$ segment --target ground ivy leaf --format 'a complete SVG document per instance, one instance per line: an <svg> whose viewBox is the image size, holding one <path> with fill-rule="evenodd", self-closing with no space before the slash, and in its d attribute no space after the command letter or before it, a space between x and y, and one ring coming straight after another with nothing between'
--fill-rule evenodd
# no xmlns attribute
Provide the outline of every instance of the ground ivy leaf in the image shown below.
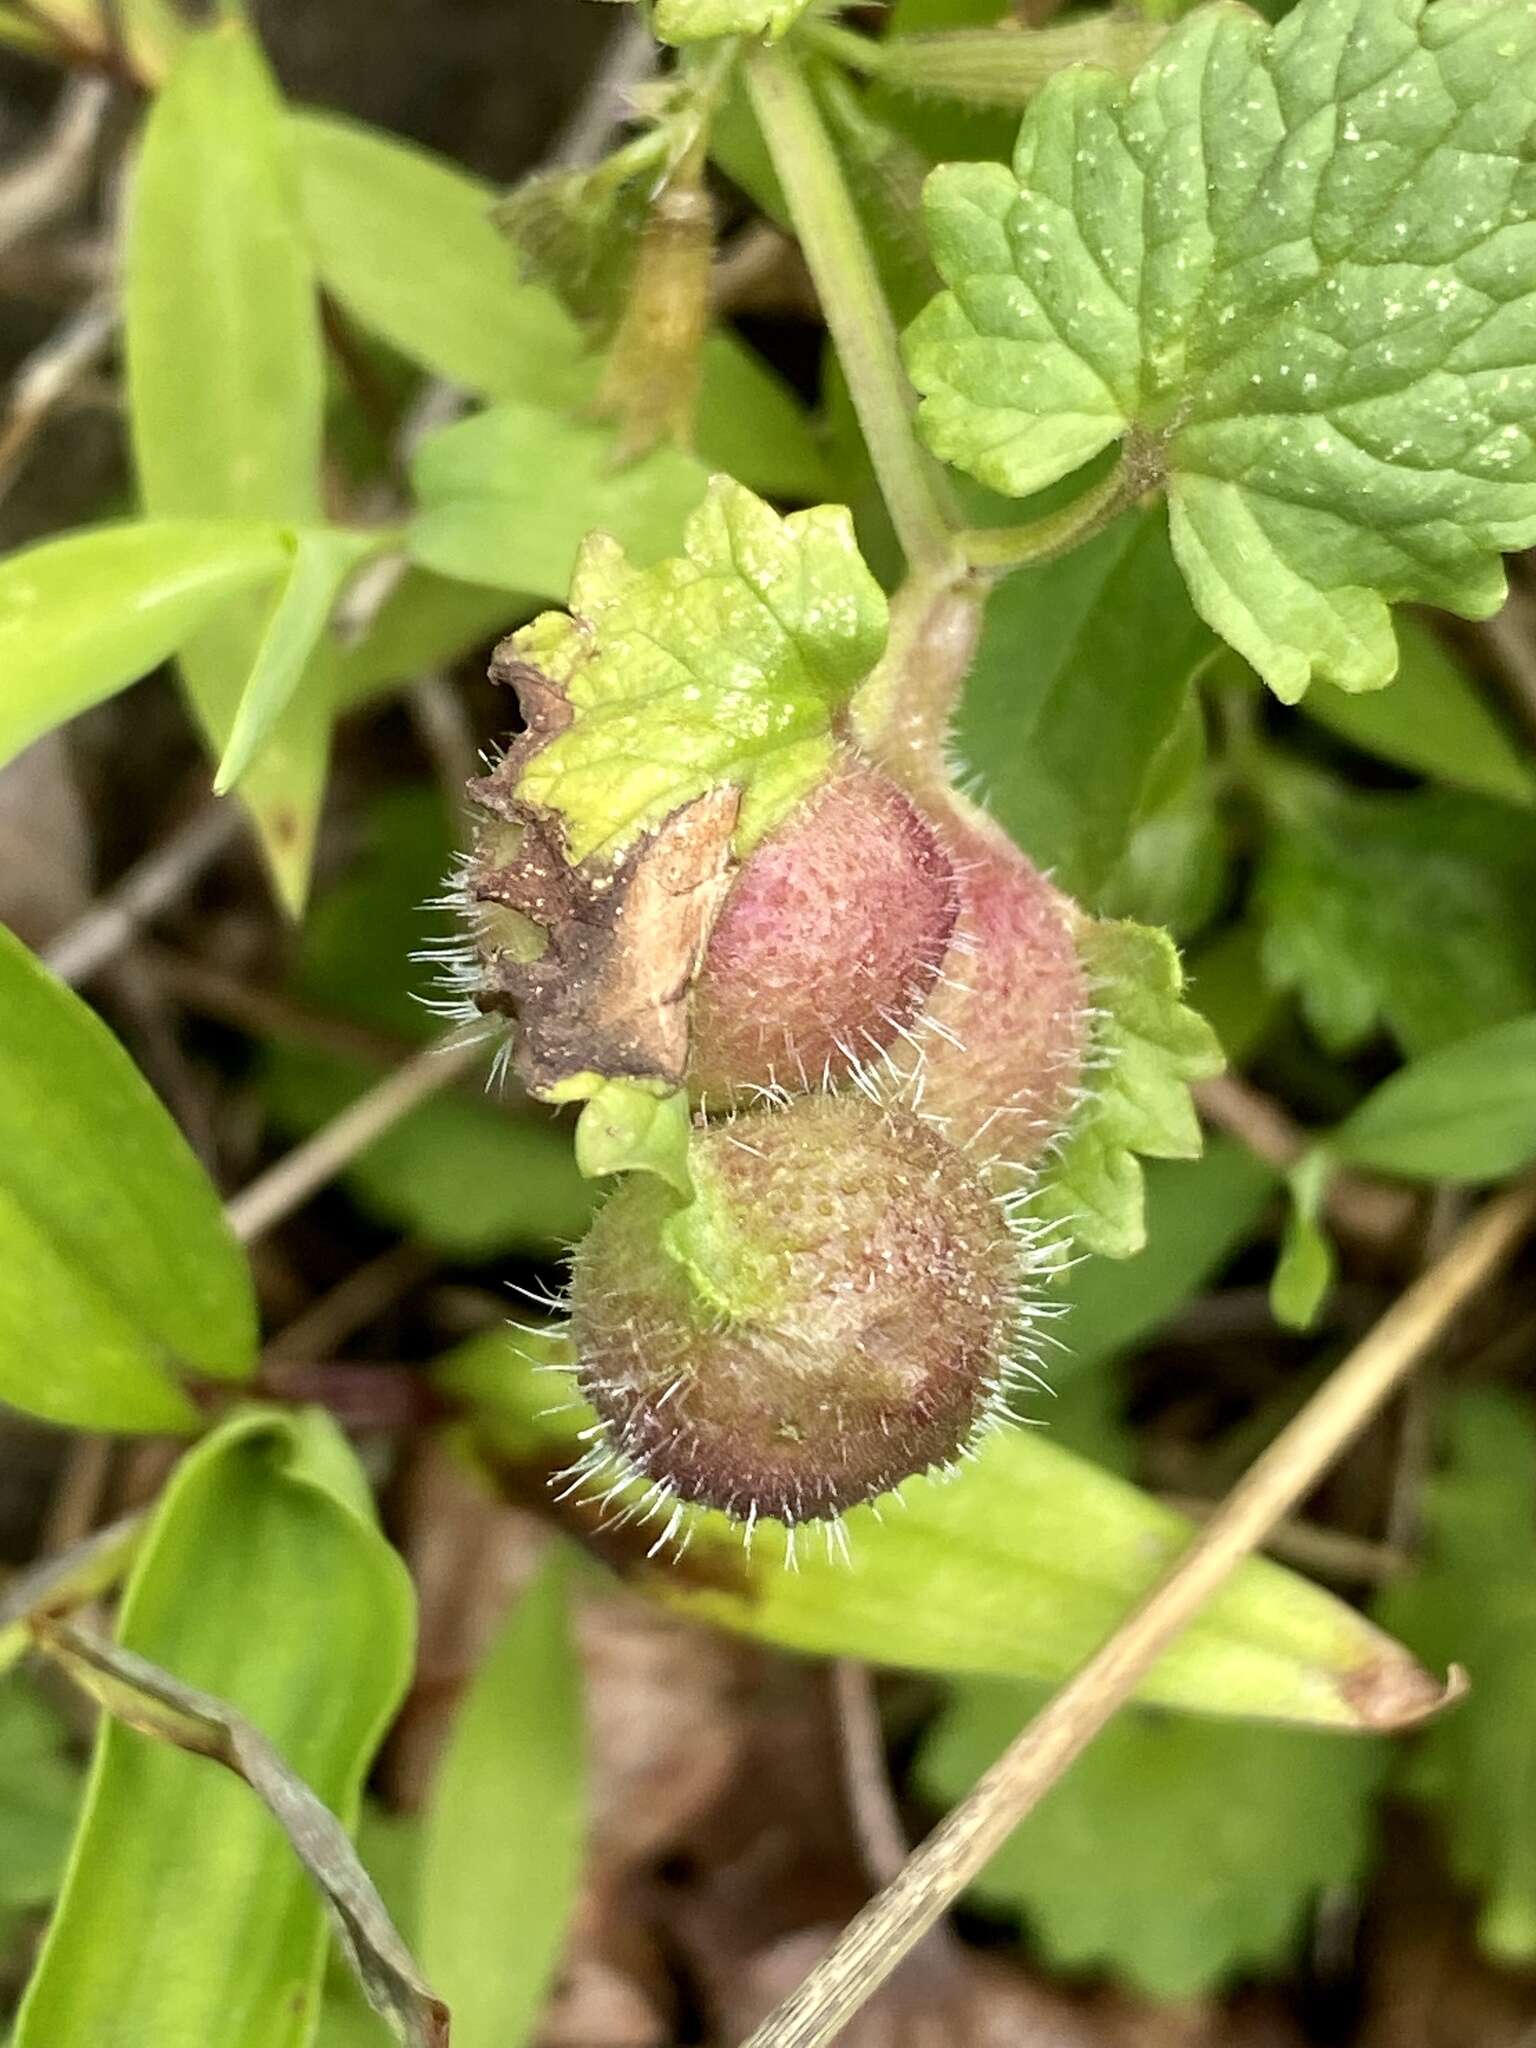
<svg viewBox="0 0 1536 2048"><path fill-rule="evenodd" d="M1132 1710L1117 1715L992 1860L976 1884L978 1897L1022 1916L1052 1966L1069 1970L1103 1967L1146 1997L1172 2001L1213 1990L1239 1971L1283 1965L1319 1892L1360 1876L1371 1844L1372 1799L1390 1755L1384 1743ZM956 1689L918 1758L918 1782L939 1802L955 1804L998 1757L1042 1699L1036 1688L975 1682Z"/></svg>
<svg viewBox="0 0 1536 2048"><path fill-rule="evenodd" d="M847 510L827 505L781 518L744 487L718 476L686 525L683 554L644 572L633 569L615 543L598 536L584 546L573 580L569 614L545 614L512 638L511 657L570 707L569 721L528 755L518 779L518 796L560 816L571 861L617 852L680 805L726 783L744 790L734 843L744 852L817 782L831 758L833 717L880 656L886 633L886 599L860 557Z"/></svg>
<svg viewBox="0 0 1536 2048"><path fill-rule="evenodd" d="M782 37L808 5L810 0L659 0L654 20L655 33L664 43L683 44L735 35L763 36L772 43Z"/></svg>
<svg viewBox="0 0 1536 2048"><path fill-rule="evenodd" d="M1536 833L1526 812L1453 791L1357 792L1297 771L1276 771L1266 784L1276 810L1260 866L1256 902L1264 921L1263 967L1273 987L1295 992L1309 1025L1328 1049L1345 1053L1362 1044L1383 1022L1411 1057L1536 1007L1536 929L1529 910L1536 884Z"/></svg>
<svg viewBox="0 0 1536 2048"><path fill-rule="evenodd" d="M1090 1086L1071 1123L1059 1158L1041 1188L1037 1202L1040 1213L1069 1219L1075 1237L1085 1248L1111 1257L1129 1257L1145 1244L1142 1172L1135 1154L1168 1159L1197 1157L1201 1147L1200 1131L1187 1083L1220 1071L1225 1061L1209 1023L1182 1002L1183 974L1176 949L1165 932L1129 923L1083 920L1076 938L1098 1005Z"/></svg>
<svg viewBox="0 0 1536 2048"><path fill-rule="evenodd" d="M1442 1816L1454 1870L1483 1900L1477 1933L1485 1949L1507 1961L1528 1964L1536 1957L1536 1729L1529 1710L1536 1683L1536 1428L1527 1403L1504 1391L1480 1390L1461 1396L1452 1414L1449 1467L1429 1490L1430 1557L1389 1590L1381 1604L1384 1617L1420 1648L1438 1656L1442 1648L1466 1665L1471 1681L1469 1696L1426 1735L1412 1771L1410 1787Z"/></svg>
<svg viewBox="0 0 1536 2048"><path fill-rule="evenodd" d="M1498 553L1536 540L1536 354L1529 310L1536 291L1536 183L1525 160L1536 92L1536 14L1524 0L1303 0L1275 30L1238 5L1200 7L1125 87L1106 72L1074 68L1053 79L1026 116L1012 169L952 164L930 181L928 205L936 259L949 287L918 317L907 344L928 443L942 456L1012 496L1033 493L1124 438L1149 473L1166 475L1174 547L1198 610L1287 701L1301 696L1314 672L1356 691L1388 682L1396 656L1385 600L1422 599L1476 617L1496 610L1505 589Z"/></svg>

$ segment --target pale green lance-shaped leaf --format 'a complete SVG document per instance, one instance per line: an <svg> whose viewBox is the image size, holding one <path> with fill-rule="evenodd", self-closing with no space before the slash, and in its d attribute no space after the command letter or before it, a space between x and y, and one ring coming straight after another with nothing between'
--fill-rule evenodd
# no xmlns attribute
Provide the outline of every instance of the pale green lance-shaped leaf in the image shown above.
<svg viewBox="0 0 1536 2048"><path fill-rule="evenodd" d="M615 853L670 812L711 790L730 783L744 791L734 844L744 852L817 782L833 756L833 721L884 648L886 600L860 557L847 511L830 505L781 517L740 485L718 477L686 525L683 554L647 571L635 570L616 544L598 535L582 548L570 592L571 615L549 612L515 635L513 659L538 674L541 724L552 716L547 698L569 704L569 721L528 752L518 780L518 797L559 813L571 861Z"/></svg>
<svg viewBox="0 0 1536 2048"><path fill-rule="evenodd" d="M241 696L215 780L215 790L223 794L248 774L292 699L324 633L333 606L347 575L379 545L372 536L316 527L298 532L290 567L270 611L246 686Z"/></svg>
<svg viewBox="0 0 1536 2048"><path fill-rule="evenodd" d="M1002 1428L955 1477L918 1477L901 1488L901 1505L860 1507L845 1517L851 1564L810 1529L798 1532L795 1572L785 1570L786 1536L781 1525L759 1523L747 1552L739 1528L713 1515L698 1515L681 1568L637 1561L635 1584L670 1606L786 1647L921 1670L1058 1681L1097 1647L1186 1544L1193 1531L1184 1519L1033 1429ZM1343 1604L1265 1559L1250 1561L1159 1664L1142 1691L1147 1700L1206 1711L1348 1727L1397 1725L1439 1704L1441 1691L1399 1648ZM456 1349L433 1369L436 1391L469 1410L468 1435L491 1459L555 1470L576 1454L592 1414L560 1371L571 1359L563 1325L541 1333L491 1333ZM639 1561L652 1539L642 1531L634 1554Z"/></svg>
<svg viewBox="0 0 1536 2048"><path fill-rule="evenodd" d="M54 1421L91 1429L180 1430L196 1426L196 1411L174 1381L177 1366L224 1378L243 1378L255 1365L255 1315L249 1270L223 1219L218 1196L172 1121L112 1033L77 996L57 982L12 935L0 928L0 1345L0 1399Z"/></svg>
<svg viewBox="0 0 1536 2048"><path fill-rule="evenodd" d="M453 2008L455 2048L518 2048L530 2038L560 1955L581 1871L585 1767L580 1667L570 1628L564 1560L556 1554L517 1602L463 1700L441 1761L427 1817L419 1897L420 1943L424 1965Z"/></svg>
<svg viewBox="0 0 1536 2048"><path fill-rule="evenodd" d="M389 2022L392 2034L408 2048L447 2048L448 2010L423 1979L339 1819L291 1769L262 1732L224 1700L180 1680L151 1661L74 1623L48 1621L38 1627L38 1646L112 1717L131 1729L223 1766L247 1785L269 1811L331 1913L338 1944L369 2004Z"/></svg>
<svg viewBox="0 0 1536 2048"><path fill-rule="evenodd" d="M124 1666L109 1647L70 1637L76 1674L139 1724L104 1723L62 1897L18 2021L17 2048L299 2048L313 2035L326 1942L324 1907L283 1828L339 1882L356 1885L340 1830L319 1816L315 1801L349 1825L355 1817L363 1775L407 1685L413 1653L413 1602L407 1574L374 1523L365 1480L347 1445L324 1416L259 1412L236 1417L184 1459L162 1499L131 1579L118 1627ZM197 1756L146 1738L141 1726L204 1752ZM210 1766L209 1754L251 1777L251 1785ZM251 1786L279 1812L279 1829Z"/></svg>
<svg viewBox="0 0 1536 2048"><path fill-rule="evenodd" d="M790 1648L921 1670L1058 1680L1099 1646L1184 1547L1192 1531L1181 1517L1030 1429L1001 1429L989 1438L956 1478L915 1478L901 1488L901 1506L859 1507L843 1518L852 1562L825 1550L813 1530L800 1532L796 1571L785 1570L785 1532L776 1524L758 1525L749 1559L738 1532L702 1518L681 1572L642 1567L638 1583L681 1611ZM1388 1727L1438 1706L1442 1691L1404 1652L1342 1603L1265 1559L1251 1560L1158 1664L1141 1690L1143 1699L1216 1713L1345 1727Z"/></svg>
<svg viewBox="0 0 1536 2048"><path fill-rule="evenodd" d="M978 660L967 682L957 733L962 754L979 767L986 804L1029 855L1077 899L1091 905L1125 849L1148 779L1149 763L1174 724L1192 675L1214 643L1189 604L1169 550L1163 523L1155 514L1137 512L1080 550L1004 581L990 600Z"/></svg>
<svg viewBox="0 0 1536 2048"><path fill-rule="evenodd" d="M487 652L510 625L537 609L534 600L522 600L501 588L457 581L414 566L405 572L361 640L341 653L337 663L334 701L338 712L347 712L386 688L403 686L450 664L479 645Z"/></svg>
<svg viewBox="0 0 1536 2048"><path fill-rule="evenodd" d="M0 562L0 670L5 680L0 703L0 760L9 760L32 740L145 674L186 644L220 603L279 574L286 557L283 532L274 525L159 518L91 528L32 546Z"/></svg>
<svg viewBox="0 0 1536 2048"><path fill-rule="evenodd" d="M1165 933L1137 925L1084 919L1077 930L1078 947L1091 981L1096 1011L1091 1088L1073 1116L1061 1153L1036 1198L1039 1212L1069 1221L1074 1237L1087 1249L1112 1257L1132 1257L1145 1243L1142 1167L1136 1155L1166 1159L1197 1158L1201 1148L1200 1128L1189 1092L1189 1082L1219 1072L1225 1062L1211 1026L1183 1002L1183 974L1176 949Z"/></svg>
<svg viewBox="0 0 1536 2048"><path fill-rule="evenodd" d="M1331 1242L1322 1224L1322 1205L1333 1162L1325 1150L1318 1148L1306 1153L1288 1175L1290 1202L1277 1264L1271 1283L1270 1302L1277 1321L1290 1329L1309 1329L1334 1280L1335 1263Z"/></svg>
<svg viewBox="0 0 1536 2048"><path fill-rule="evenodd" d="M728 36L761 36L772 42L783 36L809 4L811 0L658 0L654 20L655 34L666 43L685 44Z"/></svg>
<svg viewBox="0 0 1536 2048"><path fill-rule="evenodd" d="M457 384L496 397L558 407L579 403L589 391L577 329L547 292L518 282L515 253L491 220L492 191L453 164L400 139L333 116L306 112L290 117L297 149L305 226L322 281L358 322L415 361Z"/></svg>
<svg viewBox="0 0 1536 2048"><path fill-rule="evenodd" d="M488 398L556 410L582 407L595 393L599 373L577 324L545 287L519 280L517 254L494 223L498 195L460 167L393 136L330 115L293 116L308 233L321 278L357 321L423 368ZM824 463L804 415L786 386L733 336L719 333L705 343L696 436L707 461L774 495L815 498L824 492ZM564 479L552 468L542 481L551 490ZM544 458L534 451L527 459L535 471Z"/></svg>
<svg viewBox="0 0 1536 2048"><path fill-rule="evenodd" d="M1239 1973L1280 1970L1291 1959L1319 1894L1362 1878L1372 1845L1373 1798L1390 1758L1388 1744L1309 1731L1227 1724L1131 1709L1114 1718L986 1867L974 1890L979 1900L1018 1915L1052 1967L1069 1971L1103 1969L1149 1999L1176 2001L1214 1990ZM999 1756L1042 1700L1039 1690L995 1683L967 1685L954 1693L918 1757L918 1783L937 1802L954 1804Z"/></svg>
<svg viewBox="0 0 1536 2048"><path fill-rule="evenodd" d="M726 331L706 335L702 351L701 380L694 421L694 444L709 468L722 471L773 498L815 503L831 491L827 456L801 405L788 386L755 352Z"/></svg>
<svg viewBox="0 0 1536 2048"><path fill-rule="evenodd" d="M1478 1032L1416 1060L1377 1087L1328 1139L1328 1150L1338 1160L1375 1171L1422 1178L1472 1182L1489 1181L1519 1170L1536 1158L1536 1013Z"/></svg>
<svg viewBox="0 0 1536 2048"><path fill-rule="evenodd" d="M283 109L248 28L233 18L189 38L149 116L132 187L126 242L125 320L131 433L144 507L154 515L238 517L317 527L322 521L320 466L324 391L317 297L299 217L298 192ZM291 908L303 901L324 777L331 708L325 677L319 672L292 700L241 792L258 826L279 892ZM224 610L182 653L188 686L210 744L223 750L261 639L266 607L252 596Z"/></svg>
<svg viewBox="0 0 1536 2048"><path fill-rule="evenodd" d="M565 1324L553 1322L540 1328L523 1321L515 1333L506 1327L484 1330L436 1359L430 1373L432 1387L459 1415L448 1427L451 1436L474 1457L494 1464L547 1466L552 1472L568 1462L576 1447L576 1432L596 1420L592 1411L576 1396L574 1380L555 1376L571 1371L572 1351Z"/></svg>
<svg viewBox="0 0 1536 2048"><path fill-rule="evenodd" d="M1072 1378L1130 1350L1178 1311L1249 1238L1275 1186L1274 1171L1232 1140L1217 1140L1198 1161L1157 1162L1145 1170L1146 1245L1138 1257L1123 1261L1090 1259L1073 1266L1056 1293L1069 1307L1059 1329L1066 1352L1052 1367L1051 1379Z"/></svg>
<svg viewBox="0 0 1536 2048"><path fill-rule="evenodd" d="M1460 1396L1452 1412L1449 1464L1429 1492L1430 1555L1408 1578L1391 1586L1380 1605L1387 1622L1429 1655L1448 1654L1467 1666L1469 1696L1426 1735L1414 1761L1409 1787L1439 1813L1455 1874L1480 1896L1478 1936L1485 1950L1509 1963L1528 1965L1536 1958L1536 1727L1530 1709L1536 1693L1536 1427L1528 1403L1504 1391L1481 1390Z"/></svg>
<svg viewBox="0 0 1536 2048"><path fill-rule="evenodd" d="M588 534L599 528L647 563L679 547L688 517L704 496L708 473L692 456L666 446L623 468L614 467L609 430L525 404L507 403L444 428L425 442L412 463L418 509L410 527L408 545L415 561L441 575L548 599L561 597L569 587L579 548Z"/></svg>
<svg viewBox="0 0 1536 2048"><path fill-rule="evenodd" d="M1536 1008L1536 924L1531 913L1536 877L1536 831L1529 813L1454 792L1372 793L1349 791L1319 779L1290 774L1273 782L1278 811L1262 857L1255 902L1265 922L1264 971L1274 986L1296 992L1308 1023L1328 1048L1347 1052L1365 1041L1382 1021L1409 1055L1427 1052L1488 1024Z"/></svg>
<svg viewBox="0 0 1536 2048"><path fill-rule="evenodd" d="M995 165L950 166L929 185L931 232L947 290L917 320L908 353L933 450L1009 495L1029 495L1123 438L1139 471L1166 476L1174 549L1199 611L1288 702L1317 674L1357 691L1387 683L1397 660L1386 600L1418 598L1478 617L1497 609L1505 586L1498 553L1536 540L1536 355L1529 308L1536 289L1536 191L1524 162L1536 95L1536 15L1524 0L1302 0L1274 31L1241 6L1200 7L1126 86L1104 71L1070 70L1053 80L1025 117L1012 172Z"/></svg>
<svg viewBox="0 0 1536 2048"><path fill-rule="evenodd" d="M1438 781L1496 800L1528 805L1536 798L1536 777L1527 758L1497 718L1442 638L1411 617L1398 621L1399 667L1390 693L1349 694L1330 683L1316 683L1304 700L1305 713L1360 750Z"/></svg>
<svg viewBox="0 0 1536 2048"><path fill-rule="evenodd" d="M70 1729L28 1678L13 1674L0 1683L0 1913L17 1908L34 1909L49 1904L58 1890L82 1789L81 1773L66 1755Z"/></svg>
<svg viewBox="0 0 1536 2048"><path fill-rule="evenodd" d="M694 1193L688 1158L691 1118L686 1090L661 1091L630 1080L606 1080L583 1106L575 1136L576 1161L581 1174L592 1179L621 1172L644 1171L657 1175L685 1199Z"/></svg>

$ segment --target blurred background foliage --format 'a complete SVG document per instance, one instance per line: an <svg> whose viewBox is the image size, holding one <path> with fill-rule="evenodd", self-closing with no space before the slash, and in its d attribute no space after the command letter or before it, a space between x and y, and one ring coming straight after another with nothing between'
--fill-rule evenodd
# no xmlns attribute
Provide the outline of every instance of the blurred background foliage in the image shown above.
<svg viewBox="0 0 1536 2048"><path fill-rule="evenodd" d="M577 540L603 525L646 561L667 554L714 466L782 503L850 502L870 562L893 577L896 546L749 108L731 94L711 135L715 247L692 447L660 443L621 464L600 388L604 314L521 280L491 202L538 167L572 174L624 142L649 58L625 8L503 0L272 1L192 37L173 0L0 5L0 348L12 383L0 435L0 539L7 548L141 511L159 523L82 540L57 569L58 642L9 642L0 730L0 1237L0 1556L16 1578L105 1529L129 1575L116 1640L258 1728L341 1819L465 2048L648 2048L739 2039L889 1870L891 1837L918 1833L963 1792L1177 1542L1370 1325L1444 1243L1478 1191L1536 1159L1536 576L1517 560L1506 611L1478 628L1425 613L1400 620L1402 671L1389 692L1277 707L1192 613L1155 509L997 591L955 741L981 799L1089 908L1169 927L1232 1065L1200 1091L1205 1155L1149 1168L1145 1251L1072 1270L1053 1384L986 1473L856 1536L856 1572L814 1555L793 1580L706 1530L675 1572L549 1494L584 1416L562 1405L558 1340L533 1337L541 1375L508 1346L509 1284L547 1303L593 1203L559 1116L444 1064L313 1182L258 1214L240 1194L419 1061L441 1028L424 1003L466 778L509 720L483 674L491 640L563 595ZM1257 1565L1039 1810L848 2039L1129 2048L1515 2048L1536 2030L1536 1294L1528 1261L1501 1277L1274 1546L1332 1598ZM389 2036L336 1957L315 1891L248 1787L114 1722L95 1737L74 1663L21 1664L15 1627L0 1644L0 1971L18 2048L382 2043ZM1016 114L834 79L825 106L900 316L934 288L912 204L928 163L1006 153ZM1411 1743L1206 1718L1190 1706L1320 1719L1372 1616L1432 1663L1470 1666L1471 1698ZM886 35L997 23L1000 0L906 0L857 22ZM369 1907L359 1936L409 2027L431 2021ZM209 751L240 795L208 810ZM967 486L977 518L1019 514ZM205 520L246 522L209 553Z"/></svg>

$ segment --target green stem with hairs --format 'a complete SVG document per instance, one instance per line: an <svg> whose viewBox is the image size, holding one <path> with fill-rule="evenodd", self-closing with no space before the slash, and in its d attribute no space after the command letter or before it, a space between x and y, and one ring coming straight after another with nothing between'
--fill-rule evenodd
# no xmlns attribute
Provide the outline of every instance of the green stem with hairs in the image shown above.
<svg viewBox="0 0 1536 2048"><path fill-rule="evenodd" d="M1055 74L1073 64L1094 64L1128 77L1151 55L1168 31L1163 20L1110 11L1030 29L1016 25L871 39L829 23L806 22L798 32L807 45L843 68L900 91L946 98L965 104L1022 112Z"/></svg>
<svg viewBox="0 0 1536 2048"><path fill-rule="evenodd" d="M748 89L831 333L890 516L911 567L929 567L956 558L954 523L942 474L916 440L913 424L914 399L902 365L897 332L855 208L814 98L791 53L783 48L756 50L744 66Z"/></svg>
<svg viewBox="0 0 1536 2048"><path fill-rule="evenodd" d="M999 573L1052 561L1102 531L1146 492L1157 479L1145 457L1127 449L1113 469L1080 496L1059 509L1017 526L969 530L958 537L964 559L976 570Z"/></svg>

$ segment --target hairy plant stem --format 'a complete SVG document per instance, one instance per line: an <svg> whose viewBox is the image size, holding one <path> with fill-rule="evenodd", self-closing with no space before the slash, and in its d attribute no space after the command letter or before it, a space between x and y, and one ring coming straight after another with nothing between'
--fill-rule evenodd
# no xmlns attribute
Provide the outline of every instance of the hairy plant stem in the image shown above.
<svg viewBox="0 0 1536 2048"><path fill-rule="evenodd" d="M1023 112L1054 75L1071 64L1091 63L1130 76L1168 32L1166 22L1111 10L1029 29L1011 20L1000 26L888 36L877 41L829 22L807 21L797 33L804 43L843 68L900 90L958 101L963 104Z"/></svg>
<svg viewBox="0 0 1536 2048"><path fill-rule="evenodd" d="M912 395L902 364L896 328L844 177L811 91L788 49L754 51L744 66L748 89L831 333L890 516L910 566L917 571L955 560L954 524L942 475L915 438Z"/></svg>
<svg viewBox="0 0 1536 2048"><path fill-rule="evenodd" d="M1402 1296L1253 1465L1164 1579L1048 1703L890 1884L852 1922L803 1984L749 2038L744 2048L823 2048L939 1918L1141 1682L1167 1648L1334 1462L1466 1303L1504 1262L1536 1221L1536 1180L1527 1179L1489 1201L1460 1232L1438 1261ZM1455 1673L1444 1690L1386 1669L1359 1673L1349 1696L1358 1726L1400 1728L1447 1703L1462 1683Z"/></svg>
<svg viewBox="0 0 1536 2048"><path fill-rule="evenodd" d="M884 655L853 701L853 731L865 750L922 803L943 811L952 799L951 780L944 752L956 703L973 660L982 625L987 583L950 562L911 572L892 599L889 637Z"/></svg>

